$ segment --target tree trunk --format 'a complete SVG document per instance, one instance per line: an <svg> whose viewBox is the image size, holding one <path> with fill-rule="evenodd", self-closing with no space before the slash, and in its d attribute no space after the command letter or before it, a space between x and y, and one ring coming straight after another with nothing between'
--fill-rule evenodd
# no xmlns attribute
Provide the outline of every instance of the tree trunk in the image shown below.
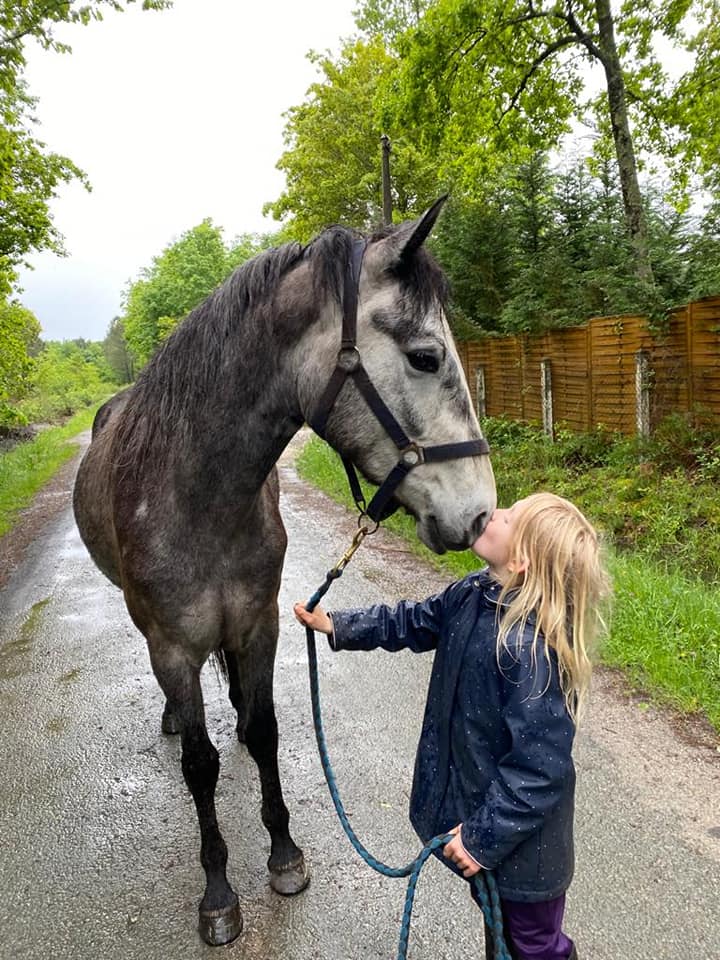
<svg viewBox="0 0 720 960"><path fill-rule="evenodd" d="M636 160L627 112L624 80L614 34L614 24L609 0L595 0L600 36L600 48L607 81L607 92L611 123L618 164L626 220L635 255L637 276L643 282L654 286L654 277L649 257L647 227L638 181Z"/></svg>

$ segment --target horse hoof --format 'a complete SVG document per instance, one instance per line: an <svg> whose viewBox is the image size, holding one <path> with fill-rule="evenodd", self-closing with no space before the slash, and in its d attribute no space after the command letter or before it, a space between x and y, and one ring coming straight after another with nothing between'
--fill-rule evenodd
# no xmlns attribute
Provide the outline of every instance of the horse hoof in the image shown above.
<svg viewBox="0 0 720 960"><path fill-rule="evenodd" d="M237 898L235 898L235 902L228 907L217 910L199 910L199 933L205 943L212 946L228 944L238 937L243 927L243 919Z"/></svg>
<svg viewBox="0 0 720 960"><path fill-rule="evenodd" d="M311 880L303 856L297 861L283 868L271 871L270 876L270 884L273 890L284 896L294 895L305 889Z"/></svg>

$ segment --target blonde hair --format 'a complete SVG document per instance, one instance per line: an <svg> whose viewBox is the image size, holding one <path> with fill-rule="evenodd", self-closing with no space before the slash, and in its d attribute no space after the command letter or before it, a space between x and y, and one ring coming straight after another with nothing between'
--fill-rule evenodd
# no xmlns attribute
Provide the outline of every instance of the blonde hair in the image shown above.
<svg viewBox="0 0 720 960"><path fill-rule="evenodd" d="M508 635L517 625L520 638L531 613L535 617L532 651L533 662L536 656L538 636L542 633L545 643L545 656L549 659L548 647L554 649L557 656L560 681L568 711L577 724L586 701L592 668L590 656L595 639L604 628L603 607L610 594L610 582L603 562L602 551L596 531L580 511L571 502L553 494L544 492L532 495L517 504L510 545L511 572L503 584L500 599L502 613L498 633L498 657L502 646L508 647Z"/></svg>

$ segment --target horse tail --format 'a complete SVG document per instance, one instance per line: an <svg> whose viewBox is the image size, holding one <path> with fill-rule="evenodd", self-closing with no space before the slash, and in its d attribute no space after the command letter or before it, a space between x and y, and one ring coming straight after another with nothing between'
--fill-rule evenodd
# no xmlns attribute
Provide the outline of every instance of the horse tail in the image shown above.
<svg viewBox="0 0 720 960"><path fill-rule="evenodd" d="M211 654L210 659L218 679L222 679L227 683L229 680L229 672L225 653L220 647Z"/></svg>

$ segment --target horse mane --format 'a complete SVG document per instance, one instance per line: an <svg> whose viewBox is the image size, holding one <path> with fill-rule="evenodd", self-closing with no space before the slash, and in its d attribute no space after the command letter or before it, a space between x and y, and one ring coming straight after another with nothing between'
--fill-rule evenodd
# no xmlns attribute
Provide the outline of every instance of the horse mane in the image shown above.
<svg viewBox="0 0 720 960"><path fill-rule="evenodd" d="M150 454L162 458L170 442L177 446L184 433L189 435L194 414L217 392L222 373L253 356L266 367L229 386L238 409L250 403L267 382L267 369L278 360L278 344L286 345L299 339L318 314L318 306L329 299L340 307L348 264L359 233L337 225L325 230L306 246L293 242L264 251L235 269L231 275L180 323L141 372L133 386L115 433L115 448L123 465L135 471ZM433 300L447 301L447 285L441 269L423 248L408 262L393 269L405 294L411 297L415 313L427 308ZM292 302L279 303L276 296L282 278L303 263L309 264L312 289ZM395 233L396 227L384 227L373 234L368 242L383 239Z"/></svg>

